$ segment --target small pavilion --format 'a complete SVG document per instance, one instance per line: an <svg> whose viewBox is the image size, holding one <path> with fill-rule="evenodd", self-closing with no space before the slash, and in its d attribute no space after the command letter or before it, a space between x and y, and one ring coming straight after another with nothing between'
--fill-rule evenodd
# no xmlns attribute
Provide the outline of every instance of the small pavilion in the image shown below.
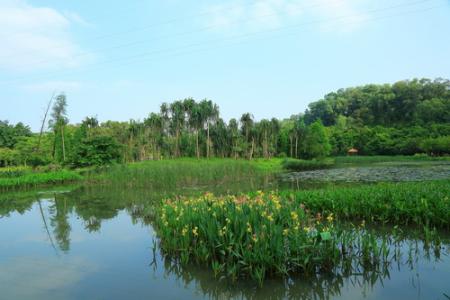
<svg viewBox="0 0 450 300"><path fill-rule="evenodd" d="M347 155L357 155L358 154L358 150L354 148L350 148L352 149L349 149L347 153L349 154Z"/></svg>

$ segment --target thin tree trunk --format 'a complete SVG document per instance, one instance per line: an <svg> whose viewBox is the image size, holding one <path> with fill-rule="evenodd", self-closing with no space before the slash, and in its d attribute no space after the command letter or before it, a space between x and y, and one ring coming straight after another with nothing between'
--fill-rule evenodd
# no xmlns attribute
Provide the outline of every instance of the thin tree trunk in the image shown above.
<svg viewBox="0 0 450 300"><path fill-rule="evenodd" d="M197 159L200 159L199 142L199 131L200 130L196 129L196 151Z"/></svg>
<svg viewBox="0 0 450 300"><path fill-rule="evenodd" d="M54 134L54 138L52 148L52 156L53 160L55 158L56 150L56 140L57 132L55 129Z"/></svg>
<svg viewBox="0 0 450 300"><path fill-rule="evenodd" d="M41 143L41 139L42 137L45 124L49 110L51 106L51 104L55 94L55 92L53 92L52 96L49 102L46 110L44 116L41 126L40 131L37 148L36 147L36 152L39 152Z"/></svg>
<svg viewBox="0 0 450 300"><path fill-rule="evenodd" d="M64 162L66 159L65 146L64 131L64 126L61 126L61 130L62 144L63 160Z"/></svg>
<svg viewBox="0 0 450 300"><path fill-rule="evenodd" d="M292 136L289 137L290 143L290 157L293 157L293 140Z"/></svg>
<svg viewBox="0 0 450 300"><path fill-rule="evenodd" d="M251 150L249 157L250 160L252 160L254 149L254 137L252 137Z"/></svg>
<svg viewBox="0 0 450 300"><path fill-rule="evenodd" d="M42 201L38 200L38 203L42 220L44 224L45 229L49 238L49 240L53 249L54 249L57 254L57 249L53 241L52 237L48 228L47 222L46 222L42 207L41 202Z"/></svg>
<svg viewBox="0 0 450 300"><path fill-rule="evenodd" d="M295 140L295 156L296 158L300 157L298 155L298 138L296 135Z"/></svg>
<svg viewBox="0 0 450 300"><path fill-rule="evenodd" d="M209 129L209 122L207 122L207 158L209 158L210 154L210 144Z"/></svg>

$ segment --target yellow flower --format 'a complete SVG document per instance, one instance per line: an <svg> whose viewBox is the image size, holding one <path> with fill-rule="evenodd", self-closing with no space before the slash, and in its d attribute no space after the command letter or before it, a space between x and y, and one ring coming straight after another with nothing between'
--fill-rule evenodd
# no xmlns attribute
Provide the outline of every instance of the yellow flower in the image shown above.
<svg viewBox="0 0 450 300"><path fill-rule="evenodd" d="M291 212L291 216L292 220L296 221L297 219L298 221L298 214L295 212Z"/></svg>
<svg viewBox="0 0 450 300"><path fill-rule="evenodd" d="M198 228L196 225L192 231L194 235L194 236L198 236Z"/></svg>
<svg viewBox="0 0 450 300"><path fill-rule="evenodd" d="M327 218L328 222L332 223L330 222L332 222L334 218L333 219L333 214L331 213Z"/></svg>
<svg viewBox="0 0 450 300"><path fill-rule="evenodd" d="M283 231L283 235L286 236L288 235L289 231L289 229L284 229Z"/></svg>
<svg viewBox="0 0 450 300"><path fill-rule="evenodd" d="M273 220L272 214L271 214L267 216L267 219L270 221L268 222L273 222L274 218Z"/></svg>
<svg viewBox="0 0 450 300"><path fill-rule="evenodd" d="M303 228L304 231L308 233L310 232L311 228L307 226Z"/></svg>
<svg viewBox="0 0 450 300"><path fill-rule="evenodd" d="M188 231L187 227L184 227L182 230L182 236L185 236L186 235Z"/></svg>
<svg viewBox="0 0 450 300"><path fill-rule="evenodd" d="M253 234L252 239L254 243L255 241L255 244L258 240L257 236L255 235L257 234Z"/></svg>
<svg viewBox="0 0 450 300"><path fill-rule="evenodd" d="M250 233L252 232L252 228L249 222L247 222L247 232Z"/></svg>

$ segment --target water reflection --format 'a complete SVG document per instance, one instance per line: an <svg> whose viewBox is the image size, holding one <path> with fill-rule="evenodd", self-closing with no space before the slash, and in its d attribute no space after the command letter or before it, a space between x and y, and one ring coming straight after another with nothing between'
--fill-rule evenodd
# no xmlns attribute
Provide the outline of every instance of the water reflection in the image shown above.
<svg viewBox="0 0 450 300"><path fill-rule="evenodd" d="M421 277L435 278L435 274L429 270L420 270L425 266L436 263L446 265L450 272L448 256L450 252L449 244L443 246L439 244L431 245L414 238L415 234L411 233L392 240L390 247L392 255L388 262L368 268L358 264L347 264L336 267L332 272L324 274L311 274L294 276L287 278L272 278L267 280L262 287L248 281L231 282L224 278L215 279L213 273L208 269L192 265L184 267L167 257L162 257L163 265L157 266L161 258L160 252L156 253L152 265L154 269L161 268L169 278L172 274L183 286L194 286L201 294L213 299L319 299L323 300L334 299L350 299L371 298L378 289L385 287L386 283L390 281L392 273L400 273L409 276L409 286L400 286L394 287L398 292L405 288L412 288L420 300L420 293ZM380 240L387 232L380 232L379 238ZM446 286L441 286L442 296L445 292ZM445 259L441 259L441 252L445 253Z"/></svg>
<svg viewBox="0 0 450 300"><path fill-rule="evenodd" d="M140 298L161 297L177 299L211 298L216 299L330 299L435 298L444 298L444 293L450 294L447 278L450 274L449 243L444 232L440 234L442 245L426 244L416 236L413 231L405 233L390 243L390 263L380 265L376 268L363 268L358 265L342 265L328 274L312 274L281 279L271 278L261 288L249 281L230 282L225 279L215 279L209 268L195 266L181 267L169 259L163 257L157 248L152 254L152 246L155 240L151 226L154 204L166 194L160 193L150 193L144 189L116 189L109 187L74 187L38 193L34 191L24 193L0 195L0 283L1 297L13 298L74 299L86 297L91 298ZM377 229L379 238L390 234L392 227ZM230 191L230 187L217 187L216 193L226 193ZM247 187L241 187L240 191L245 192ZM190 191L197 194L202 191Z"/></svg>

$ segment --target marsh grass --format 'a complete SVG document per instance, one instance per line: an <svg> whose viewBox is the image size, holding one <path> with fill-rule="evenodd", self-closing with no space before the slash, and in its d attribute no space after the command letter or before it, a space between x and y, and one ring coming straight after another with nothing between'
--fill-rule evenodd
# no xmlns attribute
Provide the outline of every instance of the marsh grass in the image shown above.
<svg viewBox="0 0 450 300"><path fill-rule="evenodd" d="M0 189L4 190L21 188L34 187L44 185L58 184L72 182L82 180L83 178L81 175L73 171L65 170L58 171L42 173L26 172L26 173L10 177L6 177L0 178Z"/></svg>
<svg viewBox="0 0 450 300"><path fill-rule="evenodd" d="M85 176L90 183L120 186L159 189L157 190L184 187L200 188L207 185L218 185L227 184L244 180L258 180L264 177L270 176L270 174L281 170L279 161L270 160L266 161L253 161L226 159L212 159L208 160L204 159L199 160L193 159L178 159L174 160L149 161L124 165L119 165L113 166L99 170L94 170L86 173Z"/></svg>
<svg viewBox="0 0 450 300"><path fill-rule="evenodd" d="M314 170L332 168L334 165L334 159L330 158L326 158L324 159L318 160L312 159L314 160L289 159L285 159L282 163L282 167L287 170L294 171L301 171Z"/></svg>
<svg viewBox="0 0 450 300"><path fill-rule="evenodd" d="M312 212L333 213L341 219L350 220L362 220L380 223L388 223L396 225L418 225L433 226L450 229L450 180L441 180L439 181L391 183L382 183L349 187L332 187L323 189L292 192L281 192L282 197L291 197L297 202L306 205Z"/></svg>

